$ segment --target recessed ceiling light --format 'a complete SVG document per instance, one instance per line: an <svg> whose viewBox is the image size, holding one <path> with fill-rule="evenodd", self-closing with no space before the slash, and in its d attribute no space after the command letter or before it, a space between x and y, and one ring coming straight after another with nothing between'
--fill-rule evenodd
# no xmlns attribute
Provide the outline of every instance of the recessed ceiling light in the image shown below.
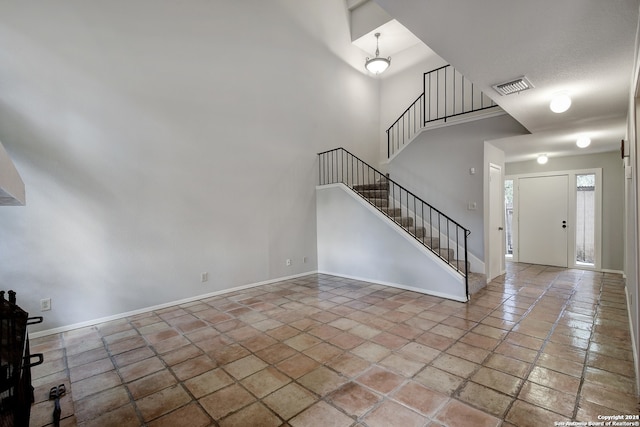
<svg viewBox="0 0 640 427"><path fill-rule="evenodd" d="M537 162L542 165L546 164L548 161L548 157L546 154L542 154L537 157Z"/></svg>
<svg viewBox="0 0 640 427"><path fill-rule="evenodd" d="M586 136L582 136L577 139L576 144L579 148L585 148L589 146L591 142L590 138Z"/></svg>
<svg viewBox="0 0 640 427"><path fill-rule="evenodd" d="M551 101L549 106L551 110L555 113L562 113L566 111L570 108L572 102L570 97L566 94L562 93L564 94L559 94L555 95Z"/></svg>

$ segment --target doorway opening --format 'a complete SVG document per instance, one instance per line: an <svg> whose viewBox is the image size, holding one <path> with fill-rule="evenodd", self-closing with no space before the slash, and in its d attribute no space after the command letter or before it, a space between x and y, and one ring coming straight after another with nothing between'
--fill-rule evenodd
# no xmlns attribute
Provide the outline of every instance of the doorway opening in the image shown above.
<svg viewBox="0 0 640 427"><path fill-rule="evenodd" d="M595 195L596 176L594 172L587 174L577 174L576 177L576 238L575 263L578 265L594 267L595 263L595 237L596 233L595 214L596 210Z"/></svg>
<svg viewBox="0 0 640 427"><path fill-rule="evenodd" d="M505 179L504 184L505 198L504 196L505 206L504 212L505 216L505 249L506 247L505 256L509 258L513 258L513 235L512 230L513 218L514 194L513 187L514 183L513 179Z"/></svg>
<svg viewBox="0 0 640 427"><path fill-rule="evenodd" d="M505 258L517 262L528 262L547 265L561 265L554 260L543 260L531 256L531 248L537 254L549 254L556 250L559 259L564 254L562 265L572 268L600 270L601 266L602 250L602 168L580 169L541 173L531 173L506 176L504 182ZM564 176L563 183L556 183L543 188L537 199L530 200L536 193L535 182L545 182L554 177ZM562 218L547 218L540 223L535 221L540 219L547 210L553 211L559 209L560 205L564 205ZM564 197L552 197L560 187L564 188ZM550 236L559 237L560 233L565 235L564 241L551 241ZM547 233L544 228L550 223L554 231Z"/></svg>

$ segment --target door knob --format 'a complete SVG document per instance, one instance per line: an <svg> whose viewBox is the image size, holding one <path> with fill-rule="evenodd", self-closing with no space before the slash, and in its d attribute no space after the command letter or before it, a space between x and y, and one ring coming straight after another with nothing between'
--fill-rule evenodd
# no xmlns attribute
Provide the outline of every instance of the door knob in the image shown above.
<svg viewBox="0 0 640 427"><path fill-rule="evenodd" d="M501 231L503 230L503 227L498 227L498 230Z"/></svg>

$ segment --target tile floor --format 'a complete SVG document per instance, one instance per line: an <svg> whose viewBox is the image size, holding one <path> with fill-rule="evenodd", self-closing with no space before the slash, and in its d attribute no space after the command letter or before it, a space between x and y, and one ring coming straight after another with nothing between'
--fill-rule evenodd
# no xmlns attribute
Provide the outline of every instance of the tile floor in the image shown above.
<svg viewBox="0 0 640 427"><path fill-rule="evenodd" d="M95 326L32 340L32 352L44 352L45 363L33 369L36 402L32 408L31 426L51 425L53 402L48 400L49 388L64 383L68 392L61 400L63 426L189 426L258 426L404 426L553 426L557 421L598 421L598 415L639 414L623 281L619 275L510 263L507 274L494 281L465 304L388 287L324 275L313 275L218 296Z"/></svg>

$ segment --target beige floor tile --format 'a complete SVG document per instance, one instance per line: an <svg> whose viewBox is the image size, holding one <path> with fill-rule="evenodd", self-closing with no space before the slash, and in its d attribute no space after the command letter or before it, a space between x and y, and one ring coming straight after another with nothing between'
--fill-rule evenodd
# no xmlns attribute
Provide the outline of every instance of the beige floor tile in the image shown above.
<svg viewBox="0 0 640 427"><path fill-rule="evenodd" d="M377 366L374 366L366 371L355 380L362 384L381 394L387 394L391 392L404 382L405 378L402 376Z"/></svg>
<svg viewBox="0 0 640 427"><path fill-rule="evenodd" d="M405 427L422 427L428 419L422 415L407 408L393 401L385 401L368 415L363 419L369 427L388 427L393 425L397 425Z"/></svg>
<svg viewBox="0 0 640 427"><path fill-rule="evenodd" d="M498 391L504 394L515 397L523 381L522 379L490 368L482 367L475 373L471 376L471 380L477 383Z"/></svg>
<svg viewBox="0 0 640 427"><path fill-rule="evenodd" d="M505 420L515 426L554 426L556 422L567 422L572 419L569 417L565 417L540 407L517 399L506 416Z"/></svg>
<svg viewBox="0 0 640 427"><path fill-rule="evenodd" d="M163 370L155 373L132 382L127 385L133 399L137 400L171 386L177 384L176 378L167 370Z"/></svg>
<svg viewBox="0 0 640 427"><path fill-rule="evenodd" d="M285 420L288 420L314 403L317 399L311 393L299 385L294 383L291 383L286 386L276 391L263 399L263 402L281 417Z"/></svg>
<svg viewBox="0 0 640 427"><path fill-rule="evenodd" d="M338 427L348 427L353 424L353 420L339 411L324 402L320 401L309 408L291 420L289 423L292 427L323 427L327 426Z"/></svg>
<svg viewBox="0 0 640 427"><path fill-rule="evenodd" d="M477 427L496 427L500 424L500 420L497 418L456 400L452 399L438 412L434 418L434 420L448 426L463 426L467 425Z"/></svg>
<svg viewBox="0 0 640 427"><path fill-rule="evenodd" d="M185 405L191 401L191 398L181 385L174 385L136 401L136 405L145 421L148 422Z"/></svg>
<svg viewBox="0 0 640 427"><path fill-rule="evenodd" d="M224 370L228 373L234 377L239 380L248 376L258 371L263 369L268 366L264 361L253 355L250 355L223 366Z"/></svg>
<svg viewBox="0 0 640 427"><path fill-rule="evenodd" d="M342 349L347 350L353 349L366 341L362 338L344 331L343 333L337 335L328 340L328 342Z"/></svg>
<svg viewBox="0 0 640 427"><path fill-rule="evenodd" d="M256 398L242 387L236 384L233 384L229 386L199 399L200 405L206 410L208 414L216 420L220 420L229 414L249 405L256 401Z"/></svg>
<svg viewBox="0 0 640 427"><path fill-rule="evenodd" d="M575 362L555 356L542 353L536 362L536 365L558 372L578 378L582 376L584 368L584 364Z"/></svg>
<svg viewBox="0 0 640 427"><path fill-rule="evenodd" d="M576 402L576 395L563 393L553 389L539 385L535 383L527 381L518 395L518 399L554 412L570 418L573 414Z"/></svg>
<svg viewBox="0 0 640 427"><path fill-rule="evenodd" d="M198 399L232 384L234 382L233 378L221 369L214 369L192 378L189 379L183 383L189 391Z"/></svg>
<svg viewBox="0 0 640 427"><path fill-rule="evenodd" d="M389 369L406 377L410 378L424 368L424 364L420 362L414 361L408 358L402 356L398 354L391 354L378 362L379 365Z"/></svg>
<svg viewBox="0 0 640 427"><path fill-rule="evenodd" d="M225 418L218 423L222 427L244 427L248 426L257 427L276 427L281 425L281 420L260 402L256 402Z"/></svg>
<svg viewBox="0 0 640 427"><path fill-rule="evenodd" d="M353 378L359 375L370 367L370 363L350 353L343 353L343 354L330 361L327 365L346 377Z"/></svg>
<svg viewBox="0 0 640 427"><path fill-rule="evenodd" d="M74 402L75 415L78 422L84 422L96 418L105 413L113 410L130 403L130 398L124 386L119 386L98 393L89 397Z"/></svg>
<svg viewBox="0 0 640 427"><path fill-rule="evenodd" d="M351 353L366 360L370 362L377 362L391 353L391 351L385 347L368 341L350 350Z"/></svg>
<svg viewBox="0 0 640 427"><path fill-rule="evenodd" d="M438 350L443 351L449 347L456 342L456 339L449 337L436 333L432 330L424 333L419 336L415 338L415 342L425 345Z"/></svg>
<svg viewBox="0 0 640 427"><path fill-rule="evenodd" d="M443 354L435 360L432 364L432 366L458 376L463 377L469 377L478 367L478 365L463 359L447 354Z"/></svg>
<svg viewBox="0 0 640 427"><path fill-rule="evenodd" d="M431 390L416 382L411 381L402 386L401 388L392 395L393 399L428 417L432 417L449 399L447 395Z"/></svg>
<svg viewBox="0 0 640 427"><path fill-rule="evenodd" d="M74 399L79 400L83 399L88 396L120 385L122 384L120 377L114 370L93 376L77 382L73 384L73 391Z"/></svg>
<svg viewBox="0 0 640 427"><path fill-rule="evenodd" d="M403 338L397 335L392 334L388 332L382 332L371 339L371 341L381 345L392 351L401 348L409 342L406 338Z"/></svg>
<svg viewBox="0 0 640 427"><path fill-rule="evenodd" d="M296 379L302 376L316 368L320 364L304 354L298 354L277 364L276 367L281 371L290 377Z"/></svg>
<svg viewBox="0 0 640 427"><path fill-rule="evenodd" d="M113 359L117 367L121 368L128 365L154 356L156 354L148 347L143 347L136 349L116 355Z"/></svg>
<svg viewBox="0 0 640 427"><path fill-rule="evenodd" d="M52 402L48 400L48 389L60 383L68 384L68 393L63 398L63 426L141 426L143 413L150 426L272 426L347 425L351 426L398 425L442 426L495 424L505 417L502 427L544 425L568 419L577 410L577 420L593 420L599 414L635 413L637 404L623 280L617 275L508 263L507 274L493 281L466 304L393 288L325 275L311 275L184 304L31 341L32 347L45 353L46 362L32 370L36 401L32 409L34 427L50 425ZM140 404L136 412L131 396ZM121 386L120 375L127 383Z"/></svg>
<svg viewBox="0 0 640 427"><path fill-rule="evenodd" d="M164 369L165 367L161 360L157 357L152 357L126 366L118 370L118 371L124 382L131 382L150 374Z"/></svg>
<svg viewBox="0 0 640 427"><path fill-rule="evenodd" d="M297 382L318 395L323 396L337 389L344 384L348 379L331 370L323 366L321 366L299 378Z"/></svg>
<svg viewBox="0 0 640 427"><path fill-rule="evenodd" d="M480 364L485 360L490 353L490 351L461 342L457 342L457 343L450 347L445 353L462 358L475 363Z"/></svg>
<svg viewBox="0 0 640 427"><path fill-rule="evenodd" d="M580 379L575 377L571 376L542 367L537 366L533 368L527 380L565 393L576 395L580 386Z"/></svg>
<svg viewBox="0 0 640 427"><path fill-rule="evenodd" d="M514 399L514 398L498 392L493 389L471 382L467 382L459 393L459 399L471 405L497 417L502 418Z"/></svg>
<svg viewBox="0 0 640 427"><path fill-rule="evenodd" d="M464 382L463 378L454 375L431 366L428 366L413 378L413 379L429 388L447 395L452 395L460 386Z"/></svg>
<svg viewBox="0 0 640 427"><path fill-rule="evenodd" d="M325 342L319 344L304 351L303 353L308 356L320 363L325 364L331 360L344 353L345 352L341 349Z"/></svg>
<svg viewBox="0 0 640 427"><path fill-rule="evenodd" d="M103 412L97 417L81 423L82 427L103 427L107 426L130 427L139 427L142 423L137 414L133 404L127 404L111 411ZM61 427L64 425L61 421ZM75 423L69 424L75 426Z"/></svg>
<svg viewBox="0 0 640 427"><path fill-rule="evenodd" d="M210 418L202 408L195 403L191 403L157 419L147 424L150 427L205 427L211 424Z"/></svg>
<svg viewBox="0 0 640 427"><path fill-rule="evenodd" d="M161 355L160 357L164 362L168 366L173 366L183 362L189 359L199 356L203 353L201 349L194 345L187 345L171 352Z"/></svg>
<svg viewBox="0 0 640 427"><path fill-rule="evenodd" d="M410 342L397 351L407 357L413 360L427 364L431 362L440 355L440 351L422 344L414 342Z"/></svg>
<svg viewBox="0 0 640 427"><path fill-rule="evenodd" d="M587 367L585 371L584 380L585 383L589 383L600 386L604 388L612 391L630 395L635 393L635 379L625 376L591 367Z"/></svg>
<svg viewBox="0 0 640 427"><path fill-rule="evenodd" d="M368 388L354 382L349 382L327 396L327 401L344 411L351 416L360 417L374 407L382 398L381 396Z"/></svg>

